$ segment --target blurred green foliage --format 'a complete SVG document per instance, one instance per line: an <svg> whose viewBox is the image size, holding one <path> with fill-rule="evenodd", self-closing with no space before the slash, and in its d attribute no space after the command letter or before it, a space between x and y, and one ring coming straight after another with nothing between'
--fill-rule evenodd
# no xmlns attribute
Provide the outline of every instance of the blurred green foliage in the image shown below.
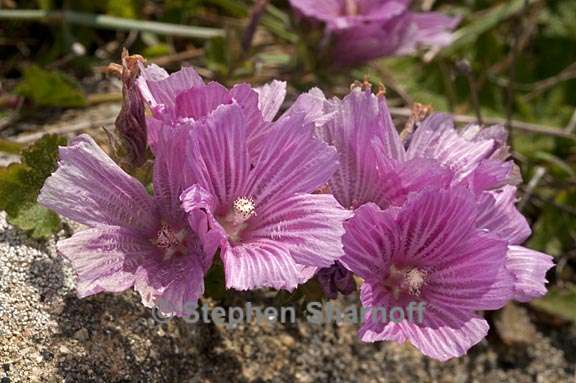
<svg viewBox="0 0 576 383"><path fill-rule="evenodd" d="M65 139L55 135L47 135L42 138L21 152L21 163L16 163L0 168L0 210L6 211L10 222L23 230L30 231L33 238L44 238L60 229L60 219L55 213L39 205L36 201L39 193L46 179L56 168L58 156L58 147L67 144Z"/></svg>
<svg viewBox="0 0 576 383"><path fill-rule="evenodd" d="M55 107L78 107L85 106L87 102L86 98L84 94L73 79L58 71L47 71L35 65L32 65L23 70L23 78L17 87L15 91L19 94L28 98L38 106Z"/></svg>

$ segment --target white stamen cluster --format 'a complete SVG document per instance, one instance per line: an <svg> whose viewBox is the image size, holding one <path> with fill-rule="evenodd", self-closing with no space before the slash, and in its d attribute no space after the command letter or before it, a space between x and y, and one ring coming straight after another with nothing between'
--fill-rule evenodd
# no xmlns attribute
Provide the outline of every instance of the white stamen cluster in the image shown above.
<svg viewBox="0 0 576 383"><path fill-rule="evenodd" d="M409 293L413 295L420 295L422 287L425 283L425 278L427 273L416 268L411 268L405 275L405 281L408 288Z"/></svg>
<svg viewBox="0 0 576 383"><path fill-rule="evenodd" d="M235 215L243 221L245 221L255 214L255 204L253 199L245 197L240 197L233 203L233 208Z"/></svg>

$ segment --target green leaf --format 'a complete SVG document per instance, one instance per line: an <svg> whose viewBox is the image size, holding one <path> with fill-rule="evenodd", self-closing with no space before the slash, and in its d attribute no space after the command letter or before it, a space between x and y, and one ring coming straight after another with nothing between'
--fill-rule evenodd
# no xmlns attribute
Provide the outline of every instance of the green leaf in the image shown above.
<svg viewBox="0 0 576 383"><path fill-rule="evenodd" d="M9 220L10 223L25 231L29 231L33 238L45 238L58 231L60 227L61 222L57 214L50 210L36 203L26 203L20 209L18 215L14 218Z"/></svg>
<svg viewBox="0 0 576 383"><path fill-rule="evenodd" d="M507 19L523 11L525 4L525 0L510 0L494 6L490 9L480 15L473 15L474 21L454 32L454 39L451 45L444 50L444 54L452 53L456 50L474 42L478 39L480 35L499 25ZM531 5L539 0L528 0L528 5Z"/></svg>
<svg viewBox="0 0 576 383"><path fill-rule="evenodd" d="M31 231L32 236L36 238L45 237L59 229L60 221L57 215L37 204L36 200L46 178L56 169L58 156L58 147L66 144L65 138L54 135L46 135L31 146L22 151L22 163L12 164L7 167L0 168L0 210L6 211L10 222L23 230Z"/></svg>
<svg viewBox="0 0 576 383"><path fill-rule="evenodd" d="M209 297L217 301L221 301L226 295L225 279L224 268L221 262L216 260L207 273L204 281L205 287L205 296ZM215 255L215 259L218 260L219 258L219 252Z"/></svg>
<svg viewBox="0 0 576 383"><path fill-rule="evenodd" d="M550 289L548 293L545 297L532 301L531 305L538 309L566 320L576 322L576 287L570 286L571 287L561 289L557 287Z"/></svg>
<svg viewBox="0 0 576 383"><path fill-rule="evenodd" d="M34 65L25 68L22 82L16 88L17 93L29 99L37 105L41 106L58 107L78 107L85 106L87 102L85 95L70 78L58 71L49 71Z"/></svg>
<svg viewBox="0 0 576 383"><path fill-rule="evenodd" d="M108 15L125 18L132 19L136 18L137 14L137 10L136 1L132 0L108 0L106 6L106 12Z"/></svg>

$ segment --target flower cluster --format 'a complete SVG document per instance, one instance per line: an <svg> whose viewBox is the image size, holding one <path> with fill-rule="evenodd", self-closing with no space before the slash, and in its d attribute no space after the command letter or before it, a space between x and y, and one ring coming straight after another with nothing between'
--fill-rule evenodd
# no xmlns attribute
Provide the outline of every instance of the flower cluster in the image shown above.
<svg viewBox="0 0 576 383"><path fill-rule="evenodd" d="M408 9L412 0L290 0L292 7L306 19L325 24L325 38L332 43L332 57L338 65L344 66L358 64L381 56L403 55L413 53L419 46L440 47L449 45L452 40L451 32L459 22L459 18L451 17L435 12L413 12Z"/></svg>
<svg viewBox="0 0 576 383"><path fill-rule="evenodd" d="M134 287L147 307L155 307L166 314L182 316L203 295L205 275L218 256L224 267L226 288L240 290L268 287L291 291L316 275L329 297L355 290L355 278L363 280L359 294L367 315L359 334L363 341L409 341L426 355L443 361L461 355L485 336L489 325L478 312L499 309L511 300L526 301L545 294L545 273L552 265L551 257L520 246L530 233L528 224L514 205L519 172L509 158L505 130L500 127L455 129L451 116L433 113L413 131L400 135L394 126L384 97L356 87L343 99L326 99L318 88L301 95L287 111L277 117L286 93L286 83L275 81L258 89L242 83L229 89L215 82L206 83L189 67L170 75L155 65L142 68L136 85L150 112L146 118L149 145L154 155L152 193L112 161L88 135L81 135L60 150L59 168L47 181L38 199L44 206L89 227L58 243L58 251L70 261L77 275L77 291L83 297L102 292L119 292ZM369 311L371 307L406 307L423 302L427 312L422 323L381 321Z"/></svg>

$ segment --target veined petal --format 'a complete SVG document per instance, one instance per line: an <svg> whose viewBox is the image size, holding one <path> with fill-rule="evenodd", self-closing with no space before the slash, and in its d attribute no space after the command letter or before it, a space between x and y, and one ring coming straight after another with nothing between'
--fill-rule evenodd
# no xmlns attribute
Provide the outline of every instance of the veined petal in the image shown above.
<svg viewBox="0 0 576 383"><path fill-rule="evenodd" d="M354 215L351 219L344 223L345 233L342 239L345 255L339 260L346 268L365 279L383 279L387 276L392 256L400 250L401 241L394 217L390 212L381 210L374 203L368 203L355 210Z"/></svg>
<svg viewBox="0 0 576 383"><path fill-rule="evenodd" d="M96 294L100 292L121 292L133 286L136 272L145 259L152 257L160 257L159 253L150 241L149 241L139 233L129 229L113 226L100 226L98 227L78 232L68 239L58 242L58 250L64 257L70 261L77 278L76 288L79 296L84 297Z"/></svg>
<svg viewBox="0 0 576 383"><path fill-rule="evenodd" d="M187 159L189 167L192 173L192 179L214 197L217 213L222 214L229 209L237 197L243 195L250 168L250 162L246 146L247 131L242 109L235 103L230 105L221 105L215 110L205 124L196 127L190 131L190 138Z"/></svg>
<svg viewBox="0 0 576 383"><path fill-rule="evenodd" d="M296 194L292 196L275 199L256 212L256 216L251 220L243 235L243 243L259 242L264 239L277 242L288 251L298 264L321 267L327 267L343 255L341 236L344 234L343 221L351 216L350 212L344 210L332 196L327 194Z"/></svg>
<svg viewBox="0 0 576 383"><path fill-rule="evenodd" d="M446 262L458 256L452 252L462 241L472 235L477 212L473 195L462 188L457 189L424 191L412 194L399 213L397 220L402 240L402 251L397 253L398 261L403 262L434 264L436 262Z"/></svg>
<svg viewBox="0 0 576 383"><path fill-rule="evenodd" d="M193 185L182 193L180 198L183 208L187 215L187 220L192 231L198 235L202 244L204 252L210 261L219 247L223 252L228 244L227 235L225 231L215 218L213 213L216 208L216 204L215 197L198 185ZM211 262L204 262L208 264Z"/></svg>
<svg viewBox="0 0 576 383"><path fill-rule="evenodd" d="M552 256L523 247L519 246L509 246L506 263L506 267L513 273L515 279L514 288L514 299L521 302L526 302L546 294L546 272L554 265Z"/></svg>
<svg viewBox="0 0 576 383"><path fill-rule="evenodd" d="M504 162L499 160L485 159L480 162L478 166L466 179L469 183L474 191L477 193L484 191L493 190L514 182L513 172L514 168L514 163L511 161Z"/></svg>
<svg viewBox="0 0 576 383"><path fill-rule="evenodd" d="M404 319L399 322L390 321L390 317L385 321L372 319L371 309L367 312L364 323L359 331L359 335L362 341L367 342L385 341L386 340L401 343L408 341L426 355L432 358L442 361L463 355L473 346L482 340L487 334L489 326L487 322L471 311L444 307L426 303L423 308L422 317L416 312L412 312L412 319L409 306L402 306L404 313ZM362 287L361 298L363 306L369 308L385 308L390 315L392 306L389 295L384 290L366 283ZM414 308L418 306L418 302L414 302Z"/></svg>
<svg viewBox="0 0 576 383"><path fill-rule="evenodd" d="M153 232L157 227L159 219L154 201L140 182L127 174L115 163L109 158L90 136L83 134L73 139L68 147L61 147L59 151L60 157L58 169L47 179L38 199L42 205L55 211L61 215L89 226L94 226L99 224L125 227L146 232Z"/></svg>
<svg viewBox="0 0 576 383"><path fill-rule="evenodd" d="M189 131L188 127L173 127L159 132L153 176L154 197L162 217L166 221L174 227L182 226L185 221L185 213L181 205L180 196L185 189L192 184L191 176L191 172L188 166L188 162L182 159L186 157L187 141Z"/></svg>
<svg viewBox="0 0 576 383"><path fill-rule="evenodd" d="M436 307L431 305L427 305L424 314L424 324L413 323L405 321L400 323L402 330L409 342L417 348L424 354L432 358L442 361L446 361L452 358L459 357L467 353L470 348L478 343L485 338L488 332L489 326L486 320L473 313L452 308Z"/></svg>
<svg viewBox="0 0 576 383"><path fill-rule="evenodd" d="M137 79L137 84L143 97L148 103L153 110L160 106L167 109L174 109L176 97L183 91L198 86L204 85L203 81L196 71L192 68L188 67L184 67L170 76L165 70L154 64L145 67L141 67L141 76Z"/></svg>
<svg viewBox="0 0 576 383"><path fill-rule="evenodd" d="M371 193L370 200L383 208L390 206L402 206L411 193L423 190L438 190L448 187L452 182L454 175L450 170L442 166L436 161L432 159L425 159L417 158L404 161L397 161L386 156L381 142L375 141L372 148L376 154L376 161L379 180L378 187L375 191Z"/></svg>
<svg viewBox="0 0 576 383"><path fill-rule="evenodd" d="M385 308L387 314L389 314L393 303L390 296L385 289L383 289L376 285L373 286L370 282L366 282L361 285L360 297L363 307L367 309L366 314L363 319L363 323L359 330L358 335L363 342L373 342L386 340L404 344L406 340L406 336L403 332L400 324L390 321L388 317L383 319L381 316L383 314L377 311Z"/></svg>
<svg viewBox="0 0 576 383"><path fill-rule="evenodd" d="M331 114L325 112L325 108L327 101L322 91L318 88L312 88L307 92L299 95L292 105L280 118L284 118L296 114L303 114L305 123L312 123L316 126L320 126L330 119Z"/></svg>
<svg viewBox="0 0 576 383"><path fill-rule="evenodd" d="M274 80L271 82L266 84L259 88L253 89L259 94L259 108L265 121L272 122L280 109L286 96L286 82L282 81Z"/></svg>
<svg viewBox="0 0 576 383"><path fill-rule="evenodd" d="M148 307L156 307L165 315L188 316L196 309L198 301L204 291L204 278L205 268L202 262L202 253L198 246L187 242L188 252L184 255L178 255L168 259L160 256L147 258L136 275L135 289L141 294L144 305Z"/></svg>
<svg viewBox="0 0 576 383"><path fill-rule="evenodd" d="M376 202L380 196L381 186L376 164L376 153L371 147L372 140L377 139L380 144L379 149L387 151L380 154L394 160L402 160L405 152L392 122L384 100L370 93L355 89L339 103L332 118L318 130L319 136L327 143L336 147L339 157L340 165L330 182L330 187L337 200L346 208L356 207L366 202L372 201Z"/></svg>
<svg viewBox="0 0 576 383"><path fill-rule="evenodd" d="M511 273L505 268L507 245L505 241L479 233L475 233L451 251L450 259L441 260L436 264L427 279L423 294L425 300L433 304L470 311L487 310L495 310L501 308L512 298L513 288L513 279Z"/></svg>
<svg viewBox="0 0 576 383"><path fill-rule="evenodd" d="M233 100L227 89L223 86L216 82L211 82L206 85L198 86L180 92L175 99L175 107L176 117L181 118L192 118L196 120L206 117L220 105L231 104Z"/></svg>
<svg viewBox="0 0 576 383"><path fill-rule="evenodd" d="M292 290L297 287L301 278L301 269L296 263L288 250L284 247L282 243L275 240L265 239L258 240L229 247L221 254L224 265L226 280L226 287L238 290L247 290L266 287L281 289Z"/></svg>
<svg viewBox="0 0 576 383"><path fill-rule="evenodd" d="M445 114L437 113L426 119L413 135L408 150L408 158L431 158L440 162L443 166L447 166L456 173L458 179L462 179L471 173L479 164L483 160L489 157L494 150L495 146L494 140L490 139L479 141L470 141L458 134L454 127L453 120L451 116Z"/></svg>
<svg viewBox="0 0 576 383"><path fill-rule="evenodd" d="M336 151L313 136L312 124L306 124L302 114L296 114L289 117L280 119L275 125L264 141L263 150L257 160L254 167L251 171L246 191L248 195L255 199L256 206L262 208L271 201L301 192L306 193L312 192L327 182L338 166Z"/></svg>
<svg viewBox="0 0 576 383"><path fill-rule="evenodd" d="M531 235L531 230L526 220L515 206L516 198L516 187L506 185L500 191L489 192L485 192L478 196L478 215L476 225L480 228L495 234L509 243L515 245L523 242Z"/></svg>
<svg viewBox="0 0 576 383"><path fill-rule="evenodd" d="M263 148L262 146L266 136L272 127L272 123L265 120L259 106L259 95L254 89L247 84L237 84L231 89L230 94L241 107L246 121L247 141L248 149L251 159L255 160Z"/></svg>

